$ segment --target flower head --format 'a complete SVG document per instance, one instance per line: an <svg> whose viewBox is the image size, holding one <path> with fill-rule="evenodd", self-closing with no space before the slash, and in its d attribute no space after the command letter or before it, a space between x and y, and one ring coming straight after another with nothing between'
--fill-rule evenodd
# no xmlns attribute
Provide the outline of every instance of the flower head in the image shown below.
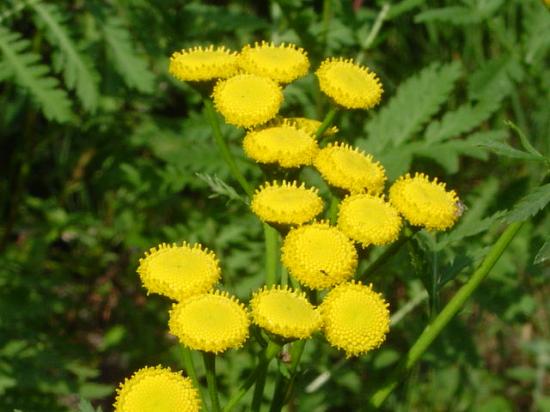
<svg viewBox="0 0 550 412"><path fill-rule="evenodd" d="M370 154L366 154L358 149L344 143L335 142L328 145L319 151L314 161L314 165L319 171L325 180L332 185L349 191L352 193L359 193L367 191L371 194L380 193L383 189L386 178L384 169Z"/></svg>
<svg viewBox="0 0 550 412"><path fill-rule="evenodd" d="M305 132L314 136L322 123L318 120L300 117L295 117L285 119L292 124L293 124L298 128L304 130ZM322 136L331 136L338 133L339 129L335 126L331 126L324 132Z"/></svg>
<svg viewBox="0 0 550 412"><path fill-rule="evenodd" d="M356 194L346 197L340 204L338 218L338 227L347 235L352 239L360 243L365 247L371 244L378 245L383 245L397 240L401 227L402 222L398 212L391 204L385 202L383 198L366 194Z"/></svg>
<svg viewBox="0 0 550 412"><path fill-rule="evenodd" d="M390 201L411 224L417 226L422 226L429 230L445 230L453 226L456 221L461 214L458 197L454 191L447 191L444 183L438 182L436 177L432 182L426 174L416 173L413 178L408 174L399 178L391 187L389 193L389 197Z"/></svg>
<svg viewBox="0 0 550 412"><path fill-rule="evenodd" d="M315 218L323 209L323 202L318 193L316 188L306 188L303 182L299 187L297 181L289 182L284 181L281 183L275 181L270 183L265 184L256 190L251 202L251 209L262 221L279 224L296 225L302 224Z"/></svg>
<svg viewBox="0 0 550 412"><path fill-rule="evenodd" d="M197 47L186 49L173 53L170 59L169 68L169 72L177 79L183 81L206 81L221 78L226 78L235 75L238 69L238 59L236 53L228 50L224 47L215 47L211 45L207 48Z"/></svg>
<svg viewBox="0 0 550 412"><path fill-rule="evenodd" d="M252 46L248 45L244 46L239 55L239 64L241 68L250 73L268 77L280 83L289 83L297 78L307 74L309 67L309 63L306 52L302 49L290 44L275 45L272 43L263 42Z"/></svg>
<svg viewBox="0 0 550 412"><path fill-rule="evenodd" d="M366 285L356 282L349 282L340 285L331 290L324 299L320 307L323 319L325 336L331 345L345 351L347 357L358 356L378 347L383 343L389 330L390 319L388 305L381 294L374 292L371 285Z"/></svg>
<svg viewBox="0 0 550 412"><path fill-rule="evenodd" d="M214 287L220 277L220 269L218 260L212 252L198 244L191 245L184 242L181 246L175 244L169 245L164 243L154 248L150 249L140 261L138 272L145 288L151 293L157 293L176 300L181 300L190 296L206 292Z"/></svg>
<svg viewBox="0 0 550 412"><path fill-rule="evenodd" d="M114 412L198 412L201 406L197 389L194 387L190 379L184 377L179 373L170 371L170 368L158 367L144 367L133 374L131 378L127 379L121 384L117 390L117 395L114 407Z"/></svg>
<svg viewBox="0 0 550 412"><path fill-rule="evenodd" d="M282 261L289 271L289 273L301 283L312 289L321 289L331 287L352 277L357 266L358 260L357 252L353 243L347 236L338 229L325 222L317 222L309 225L305 225L292 229L284 239L282 249Z"/></svg>
<svg viewBox="0 0 550 412"><path fill-rule="evenodd" d="M175 304L170 312L169 327L171 333L179 338L181 343L194 350L217 353L223 352L228 349L241 347L248 337L249 321L248 314L243 304L225 292L216 291L210 293L194 296L182 302Z"/></svg>
<svg viewBox="0 0 550 412"><path fill-rule="evenodd" d="M273 118L278 112L283 100L283 96L281 88L277 83L269 78L251 74L239 74L228 79L218 81L215 86L212 95L216 109L220 112L228 123L241 127L250 127L262 124Z"/></svg>
<svg viewBox="0 0 550 412"><path fill-rule="evenodd" d="M281 336L288 339L305 339L309 337L321 327L321 318L320 314L309 302L303 292L295 291L287 287L282 287L278 285L270 288L265 287L254 293L250 302L252 318L254 323L271 333Z"/></svg>
<svg viewBox="0 0 550 412"><path fill-rule="evenodd" d="M249 157L260 163L275 163L287 168L311 164L318 149L317 143L313 136L304 131L293 126L287 122L284 122L277 126L269 127L254 131L250 131L244 138L243 145L245 152Z"/></svg>
<svg viewBox="0 0 550 412"><path fill-rule="evenodd" d="M316 73L319 80L321 90L338 104L346 108L353 109L370 109L379 103L383 91L381 83L375 74L365 67L354 63L350 60L345 60L341 58L329 58L324 60Z"/></svg>

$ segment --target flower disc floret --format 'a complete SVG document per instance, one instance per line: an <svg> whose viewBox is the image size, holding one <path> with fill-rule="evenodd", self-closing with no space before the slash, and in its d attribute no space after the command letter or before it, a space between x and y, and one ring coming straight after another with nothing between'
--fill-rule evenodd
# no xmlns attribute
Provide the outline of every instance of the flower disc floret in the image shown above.
<svg viewBox="0 0 550 412"><path fill-rule="evenodd" d="M255 292L250 302L251 312L254 323L271 333L289 339L304 339L308 338L321 327L321 317L319 311L310 304L303 292L295 291L285 286L278 285L270 288L265 287L259 291Z"/></svg>
<svg viewBox="0 0 550 412"><path fill-rule="evenodd" d="M176 79L183 81L207 81L222 78L230 77L236 74L238 69L238 61L237 54L223 47L215 47L211 45L205 48L201 47L195 47L174 52L170 58L169 71Z"/></svg>
<svg viewBox="0 0 550 412"><path fill-rule="evenodd" d="M367 191L371 194L376 194L382 192L386 178L385 171L381 164L373 159L372 155L365 153L357 148L344 143L336 142L328 145L319 151L314 161L314 165L328 183L336 187L344 189L352 193L361 193Z"/></svg>
<svg viewBox="0 0 550 412"><path fill-rule="evenodd" d="M383 92L382 86L377 76L366 67L356 64L351 60L347 60L340 58L329 58L324 60L316 73L319 80L320 88L325 94L331 98L338 104L349 109L370 109L379 103Z"/></svg>
<svg viewBox="0 0 550 412"><path fill-rule="evenodd" d="M214 253L199 244L188 244L184 242L181 246L174 244L169 245L164 243L146 252L144 257L140 259L140 263L137 271L145 288L151 293L157 293L175 300L181 300L196 294L204 293L213 288L220 278L220 271L219 262Z"/></svg>
<svg viewBox="0 0 550 412"><path fill-rule="evenodd" d="M214 353L220 353L228 349L241 347L248 337L249 323L248 314L243 304L225 292L216 291L210 293L193 296L182 302L175 304L170 312L169 326L170 332L178 338L180 342L191 349Z"/></svg>
<svg viewBox="0 0 550 412"><path fill-rule="evenodd" d="M372 285L366 285L356 282L349 282L340 285L331 290L327 295L320 306L324 325L324 333L331 346L344 350L347 357L357 356L379 347L384 341L389 330L390 318L388 306L382 295L373 291Z"/></svg>
<svg viewBox="0 0 550 412"><path fill-rule="evenodd" d="M284 121L281 125L248 132L244 139L243 144L245 153L251 158L260 163L273 164L277 164L285 168L297 167L312 164L313 159L319 149L316 141L312 135Z"/></svg>
<svg viewBox="0 0 550 412"><path fill-rule="evenodd" d="M282 181L282 183L275 181L262 185L255 193L251 202L251 209L261 220L270 223L289 225L297 225L305 223L314 219L323 209L323 202L316 188L307 188L303 183L299 185L296 181L290 182Z"/></svg>
<svg viewBox="0 0 550 412"><path fill-rule="evenodd" d="M321 289L328 288L345 281L353 276L358 264L357 252L353 243L343 232L325 222L318 222L309 225L305 225L292 229L284 239L282 249L282 261L289 273L301 283L312 289Z"/></svg>
<svg viewBox="0 0 550 412"><path fill-rule="evenodd" d="M218 81L215 86L212 95L216 110L220 112L227 122L236 126L246 128L256 126L264 123L275 117L279 110L283 100L283 96L281 88L276 82L269 78L252 74L239 74L228 79Z"/></svg>
<svg viewBox="0 0 550 412"><path fill-rule="evenodd" d="M340 203L337 226L348 236L366 247L372 244L377 245L384 245L395 241L398 237L402 223L401 218L397 210L390 203L385 202L383 198L366 194L355 194L347 197Z"/></svg>
<svg viewBox="0 0 550 412"><path fill-rule="evenodd" d="M180 373L173 372L168 368L164 368L158 366L143 368L134 373L130 379L126 378L124 382L119 386L114 407L114 412L198 412L201 407L198 391L192 384L191 379L183 377Z"/></svg>
<svg viewBox="0 0 550 412"><path fill-rule="evenodd" d="M306 118L300 117L294 117L293 118L289 118L285 119L290 123L293 124L298 128L303 130L307 133L315 136L317 131L323 122L313 119ZM335 135L340 130L335 126L331 126L321 135L326 137Z"/></svg>
<svg viewBox="0 0 550 412"><path fill-rule="evenodd" d="M432 182L426 174L418 173L413 177L408 174L399 178L391 187L389 193L389 200L412 225L424 227L429 230L441 231L449 228L453 226L461 214L460 205L458 197L453 190L447 191L444 183L438 182L436 177Z"/></svg>
<svg viewBox="0 0 550 412"><path fill-rule="evenodd" d="M249 45L244 46L239 55L239 64L242 69L249 73L255 74L268 77L280 83L289 83L302 76L308 73L309 65L309 61L306 53L303 49L291 44L274 45L273 43L261 42L263 43L255 43L253 46Z"/></svg>

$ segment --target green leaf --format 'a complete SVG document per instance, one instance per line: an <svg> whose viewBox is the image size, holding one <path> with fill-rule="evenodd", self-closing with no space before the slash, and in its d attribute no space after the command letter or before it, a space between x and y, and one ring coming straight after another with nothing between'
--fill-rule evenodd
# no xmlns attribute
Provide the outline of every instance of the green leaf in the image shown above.
<svg viewBox="0 0 550 412"><path fill-rule="evenodd" d="M446 22L459 25L462 24L469 24L478 22L480 20L478 16L474 15L469 8L461 6L452 6L441 8L431 9L420 13L414 18L415 23L421 23L435 21Z"/></svg>
<svg viewBox="0 0 550 412"><path fill-rule="evenodd" d="M47 66L40 63L41 57L30 50L30 41L23 39L19 33L12 32L0 26L0 51L4 57L0 67L0 78L11 78L20 87L27 91L33 100L42 111L47 119L66 123L71 117L71 103L66 92L58 87L59 83L57 79L49 76L49 70Z"/></svg>
<svg viewBox="0 0 550 412"><path fill-rule="evenodd" d="M481 100L485 101L500 100L514 90L514 81L518 81L522 79L523 75L523 69L516 59L512 57L504 57L491 60L485 63L477 70L469 76L468 87L468 95L471 100Z"/></svg>
<svg viewBox="0 0 550 412"><path fill-rule="evenodd" d="M216 176L211 176L207 174L200 173L196 173L197 177L205 182L209 186L213 193L208 197L213 198L220 196L224 196L227 197L231 200L236 200L241 202L246 203L246 202L238 193L234 188L223 181Z"/></svg>
<svg viewBox="0 0 550 412"><path fill-rule="evenodd" d="M481 138L477 140L477 146L485 148L493 152L498 155L513 158L527 160L534 160L541 161L545 160L544 157L540 157L514 148L503 141L497 140L492 137L486 138Z"/></svg>
<svg viewBox="0 0 550 412"><path fill-rule="evenodd" d="M35 12L36 19L40 25L45 27L46 38L54 48L54 68L56 72L63 72L65 83L68 88L76 90L76 94L86 110L93 112L97 107L99 95L98 88L98 76L89 60L78 48L71 37L69 30L65 24L68 17L61 12L60 8L52 4L46 4L35 2L30 2L29 4Z"/></svg>
<svg viewBox="0 0 550 412"><path fill-rule="evenodd" d="M525 220L536 214L546 206L550 201L550 184L546 184L538 187L533 191L520 200L508 214L505 218L506 222L510 223Z"/></svg>
<svg viewBox="0 0 550 412"><path fill-rule="evenodd" d="M534 262L535 264L539 264L544 262L550 259L550 240L547 240L542 246L537 253L535 257Z"/></svg>
<svg viewBox="0 0 550 412"><path fill-rule="evenodd" d="M155 75L149 70L147 61L137 52L132 43L130 32L125 28L120 20L113 16L103 23L103 29L104 37L116 69L127 85L143 93L151 93L154 89Z"/></svg>
<svg viewBox="0 0 550 412"><path fill-rule="evenodd" d="M78 412L100 412L102 411L100 407L99 407L96 409L94 409L90 402L86 400L82 399L81 399L79 403L79 408Z"/></svg>

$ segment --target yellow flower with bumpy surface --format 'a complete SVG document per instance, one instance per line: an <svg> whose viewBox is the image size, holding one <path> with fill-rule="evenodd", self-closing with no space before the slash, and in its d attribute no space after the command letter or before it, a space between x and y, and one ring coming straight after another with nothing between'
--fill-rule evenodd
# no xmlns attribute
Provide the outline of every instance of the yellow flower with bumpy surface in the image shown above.
<svg viewBox="0 0 550 412"><path fill-rule="evenodd" d="M293 124L298 128L303 130L309 134L315 136L317 131L322 123L318 120L300 117L294 117L293 118L289 118L285 119L290 123ZM325 137L332 136L337 133L338 133L339 129L335 126L331 126L321 135Z"/></svg>
<svg viewBox="0 0 550 412"><path fill-rule="evenodd" d="M366 285L356 282L349 282L340 285L331 290L324 299L320 307L324 324L324 332L329 344L345 351L347 357L357 356L379 347L384 341L389 330L390 318L388 306L382 295L372 290L372 285Z"/></svg>
<svg viewBox="0 0 550 412"><path fill-rule="evenodd" d="M277 164L285 168L297 167L312 164L313 159L319 149L316 141L313 136L300 129L293 126L287 122L283 122L281 125L248 132L243 141L243 147L246 154L251 158L260 163L273 164Z"/></svg>
<svg viewBox="0 0 550 412"><path fill-rule="evenodd" d="M228 349L241 347L248 337L249 323L248 314L243 304L226 292L216 291L210 293L193 296L182 302L175 304L170 312L169 326L170 332L178 338L182 344L194 350L216 353L223 352Z"/></svg>
<svg viewBox="0 0 550 412"><path fill-rule="evenodd" d="M297 225L305 223L315 218L323 209L323 202L316 188L308 188L302 183L300 186L296 181L290 182L283 181L282 183L275 181L274 182L266 183L256 190L251 202L251 209L261 220L270 223L293 225Z"/></svg>
<svg viewBox="0 0 550 412"><path fill-rule="evenodd" d="M367 154L360 150L345 143L336 142L328 145L319 151L314 161L314 165L328 183L336 187L347 190L352 193L361 193L367 191L371 194L376 194L382 192L386 178L385 171L379 162L375 161L371 155Z"/></svg>
<svg viewBox="0 0 550 412"><path fill-rule="evenodd" d="M140 259L140 264L137 270L144 286L150 293L157 293L176 300L181 300L193 295L203 293L213 288L220 278L220 269L218 260L214 253L198 244L189 244L185 243L179 246L175 244L169 245L164 243L146 252L145 257Z"/></svg>
<svg viewBox="0 0 550 412"><path fill-rule="evenodd" d="M348 196L340 203L337 225L344 233L352 239L360 243L365 247L371 244L378 245L383 245L396 241L401 228L402 222L398 212L391 204L385 202L383 198L366 194L357 194Z"/></svg>
<svg viewBox="0 0 550 412"><path fill-rule="evenodd" d="M288 339L305 339L309 337L321 327L321 317L319 311L310 304L303 292L295 291L285 286L278 285L270 288L265 287L259 291L255 292L250 302L251 312L254 323L271 333L281 336Z"/></svg>
<svg viewBox="0 0 550 412"><path fill-rule="evenodd" d="M223 47L218 47L210 46L206 48L198 47L182 50L178 52L174 52L170 58L169 71L176 79L183 81L207 81L219 78L225 78L230 77L236 74L238 69L238 61L237 54Z"/></svg>
<svg viewBox="0 0 550 412"><path fill-rule="evenodd" d="M309 225L305 225L292 229L284 239L282 249L282 261L289 273L301 283L312 289L321 289L331 287L352 277L357 267L358 259L357 252L353 243L347 236L338 229L325 222L318 222Z"/></svg>
<svg viewBox="0 0 550 412"><path fill-rule="evenodd" d="M276 82L269 78L252 74L240 74L225 80L221 80L217 82L214 88L212 96L217 111L221 113L227 123L246 128L256 126L265 123L277 115L283 100L283 96L281 88Z"/></svg>
<svg viewBox="0 0 550 412"><path fill-rule="evenodd" d="M289 83L298 78L307 74L309 67L309 61L306 53L303 49L291 44L286 44L276 45L264 41L261 44L257 43L253 46L249 45L244 46L239 55L239 66L247 72L268 77L280 83Z"/></svg>
<svg viewBox="0 0 550 412"><path fill-rule="evenodd" d="M190 379L184 377L179 373L173 372L168 368L158 367L146 367L139 370L133 374L131 378L125 380L117 390L117 395L114 407L114 412L198 412L201 408L198 391L193 385Z"/></svg>
<svg viewBox="0 0 550 412"><path fill-rule="evenodd" d="M453 190L447 191L444 183L438 182L436 177L432 182L426 174L416 173L413 178L409 174L400 177L391 187L389 191L389 200L412 225L424 227L429 230L445 230L453 226L456 221L461 214L460 206L458 197Z"/></svg>
<svg viewBox="0 0 550 412"><path fill-rule="evenodd" d="M383 90L382 86L377 76L366 67L356 64L351 60L347 60L340 58L329 58L324 60L316 73L319 80L320 89L338 104L349 109L367 109L371 108L379 103Z"/></svg>

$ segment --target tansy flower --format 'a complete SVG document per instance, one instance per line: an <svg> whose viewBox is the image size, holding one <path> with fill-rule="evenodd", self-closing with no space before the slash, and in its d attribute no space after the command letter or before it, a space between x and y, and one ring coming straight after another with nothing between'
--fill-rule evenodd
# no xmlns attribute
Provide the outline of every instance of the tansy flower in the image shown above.
<svg viewBox="0 0 550 412"><path fill-rule="evenodd" d="M214 88L212 96L216 108L223 116L226 122L241 127L250 127L262 124L273 118L278 112L283 100L283 95L280 86L274 81L268 78L252 74L240 74L225 80L221 80L217 82Z"/></svg>
<svg viewBox="0 0 550 412"><path fill-rule="evenodd" d="M297 292L285 286L278 285L270 288L265 287L255 292L250 302L251 312L254 323L271 333L281 336L288 339L305 339L309 337L321 327L321 317L318 311L309 302L303 292Z"/></svg>
<svg viewBox="0 0 550 412"><path fill-rule="evenodd" d="M228 349L241 347L248 337L249 321L248 314L243 304L225 292L216 291L210 293L193 296L180 303L175 304L170 312L169 326L170 332L178 338L182 344L194 350L216 353L223 352Z"/></svg>
<svg viewBox="0 0 550 412"><path fill-rule="evenodd" d="M239 55L239 64L241 68L250 73L268 77L280 83L288 83L308 73L309 63L306 52L302 49L290 44L275 45L271 43L262 42L261 44L256 43L254 46L248 45L244 46Z"/></svg>
<svg viewBox="0 0 550 412"><path fill-rule="evenodd" d="M401 227L402 222L398 212L392 205L384 201L383 198L366 194L358 194L347 196L340 204L338 218L338 227L348 236L352 239L360 243L365 247L371 244L378 245L383 245L397 240Z"/></svg>
<svg viewBox="0 0 550 412"><path fill-rule="evenodd" d="M325 222L317 222L309 225L305 225L292 229L284 239L282 249L282 261L289 273L301 283L312 289L321 289L331 287L352 277L357 266L358 261L357 252L353 243L347 236L338 229Z"/></svg>
<svg viewBox="0 0 550 412"><path fill-rule="evenodd" d="M208 48L197 47L186 49L173 53L170 59L169 68L169 72L177 79L183 81L206 81L221 78L226 78L235 75L238 69L237 58L237 54L222 47L209 46Z"/></svg>
<svg viewBox="0 0 550 412"><path fill-rule="evenodd" d="M446 191L445 184L437 181L437 177L432 181L424 174L417 172L413 178L408 174L399 178L391 187L389 191L389 197L390 201L411 224L417 226L422 226L429 230L445 230L453 226L456 221L461 214L458 197L454 191Z"/></svg>
<svg viewBox="0 0 550 412"><path fill-rule="evenodd" d="M146 367L135 372L131 378L127 379L121 384L117 390L117 395L114 407L114 412L198 412L201 408L198 391L193 385L190 379L184 377L179 373L173 372L168 368L158 367Z"/></svg>
<svg viewBox="0 0 550 412"><path fill-rule="evenodd" d="M214 253L198 244L190 245L184 242L181 246L163 244L151 249L140 259L140 263L137 271L145 288L151 293L157 293L176 300L181 300L195 294L203 293L213 288L220 277L220 270L219 263Z"/></svg>
<svg viewBox="0 0 550 412"><path fill-rule="evenodd" d="M322 123L318 120L300 117L295 117L285 119L292 124L294 124L297 128L302 129L309 134L315 136L317 131ZM331 136L338 133L339 129L335 126L331 126L324 132L322 136Z"/></svg>
<svg viewBox="0 0 550 412"><path fill-rule="evenodd" d="M383 189L386 178L384 169L370 154L366 154L358 149L344 143L335 142L320 150L314 160L314 165L326 181L332 185L349 191L352 193L359 193L367 191L371 194L380 193Z"/></svg>
<svg viewBox="0 0 550 412"><path fill-rule="evenodd" d="M389 330L390 319L388 305L381 294L374 292L371 285L367 286L357 282L350 282L339 285L331 290L324 299L320 307L324 324L324 333L330 345L346 351L346 357L357 356L379 347L384 341Z"/></svg>
<svg viewBox="0 0 550 412"><path fill-rule="evenodd" d="M251 209L262 221L279 224L296 225L302 224L315 218L323 209L323 202L316 188L306 188L303 182L299 187L296 181L279 183L276 181L270 183L266 183L256 190L251 202Z"/></svg>
<svg viewBox="0 0 550 412"><path fill-rule="evenodd" d="M354 63L350 60L345 60L341 58L329 58L324 60L316 73L319 80L320 88L323 92L334 100L338 104L346 108L353 109L367 109L371 108L379 103L383 91L381 83L375 74L365 67Z"/></svg>
<svg viewBox="0 0 550 412"><path fill-rule="evenodd" d="M317 143L313 136L301 129L295 127L287 122L283 122L281 125L248 132L244 139L243 144L245 153L251 158L260 163L268 163L278 164L282 167L288 168L311 164L318 149Z"/></svg>

